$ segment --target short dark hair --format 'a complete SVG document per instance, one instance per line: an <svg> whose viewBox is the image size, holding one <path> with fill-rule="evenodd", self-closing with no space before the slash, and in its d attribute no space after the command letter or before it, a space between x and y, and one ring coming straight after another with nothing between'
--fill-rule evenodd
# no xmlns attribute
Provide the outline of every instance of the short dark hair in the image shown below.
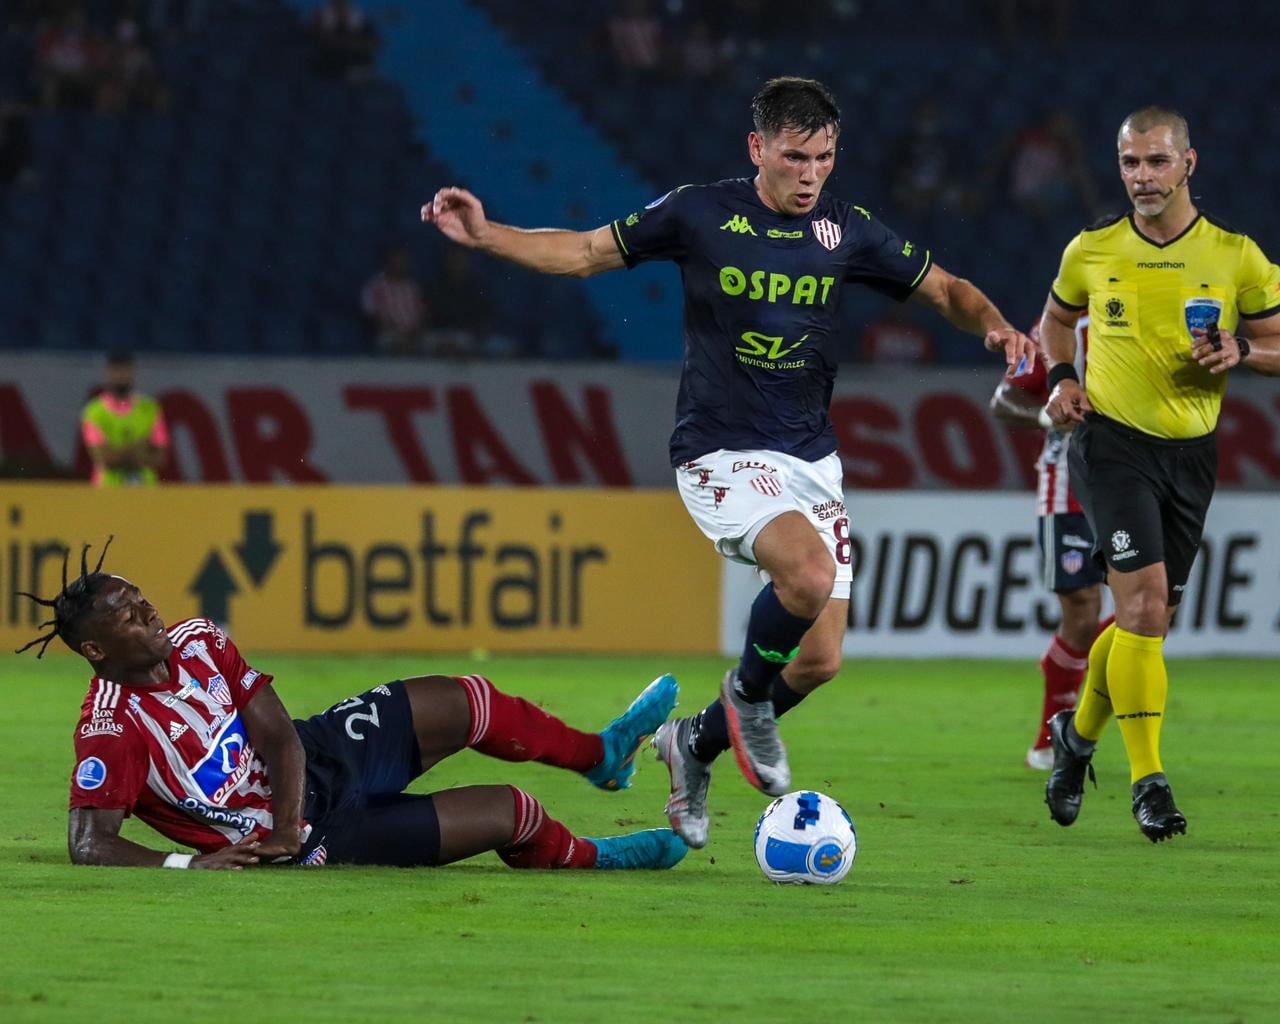
<svg viewBox="0 0 1280 1024"><path fill-rule="evenodd" d="M131 351L124 349L113 349L108 352L106 356L106 361L109 366L130 366L134 364L134 357Z"/></svg>
<svg viewBox="0 0 1280 1024"><path fill-rule="evenodd" d="M840 130L840 109L831 91L819 81L787 76L772 79L766 82L753 98L751 108L756 131L763 136L774 136L786 129L805 133L807 138L831 124L836 135Z"/></svg>
<svg viewBox="0 0 1280 1024"><path fill-rule="evenodd" d="M53 630L34 639L15 652L19 654L37 644L42 644L36 658L41 659L50 642L57 636L72 650L79 654L79 645L84 639L83 633L96 599L105 584L114 577L100 570L113 537L109 535L95 568L91 573L87 566L87 556L90 545L85 543L82 550L80 576L69 582L67 577L69 553L64 554L61 592L52 599L44 599L28 592L19 592L19 596L25 596L42 606L53 608L55 617L41 624L41 628L51 625Z"/></svg>
<svg viewBox="0 0 1280 1024"><path fill-rule="evenodd" d="M1190 147L1189 129L1185 117L1175 109L1156 105L1149 105L1132 112L1122 123L1118 133L1118 139L1127 127L1137 133L1145 133L1157 127L1169 127L1172 132L1172 141L1179 151L1184 152Z"/></svg>

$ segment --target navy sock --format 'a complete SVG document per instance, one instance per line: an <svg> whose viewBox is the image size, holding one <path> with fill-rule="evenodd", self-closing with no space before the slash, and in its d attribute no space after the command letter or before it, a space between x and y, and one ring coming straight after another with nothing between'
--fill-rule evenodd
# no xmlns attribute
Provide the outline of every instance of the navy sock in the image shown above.
<svg viewBox="0 0 1280 1024"><path fill-rule="evenodd" d="M689 752L699 760L709 764L730 747L723 705L717 699L694 717L689 742ZM775 717L780 717L800 703L807 696L792 690L780 676L774 681L771 692Z"/></svg>
<svg viewBox="0 0 1280 1024"><path fill-rule="evenodd" d="M773 584L769 583L760 592L752 605L744 650L737 671L739 693L749 701L758 702L770 698L772 685L786 665L797 653L801 639L816 620L796 616L787 611L778 598Z"/></svg>

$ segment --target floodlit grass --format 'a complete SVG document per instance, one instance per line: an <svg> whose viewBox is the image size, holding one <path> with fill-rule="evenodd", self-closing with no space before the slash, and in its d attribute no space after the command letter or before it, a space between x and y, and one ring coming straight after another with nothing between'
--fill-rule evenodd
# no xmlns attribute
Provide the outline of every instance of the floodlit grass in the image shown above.
<svg viewBox="0 0 1280 1024"><path fill-rule="evenodd" d="M1280 772L1278 662L1174 661L1164 756L1190 835L1154 848L1141 837L1129 813L1127 765L1113 725L1096 759L1100 789L1088 791L1081 820L1069 831L1052 824L1042 803L1043 776L1020 765L1040 703L1035 664L988 662L859 662L785 720L795 785L828 791L849 809L861 844L850 878L834 889L774 887L759 876L751 850L751 830L767 800L743 783L729 758L716 766L711 843L670 873L514 873L491 855L440 870L261 870L237 874L72 868L65 853L65 808L72 761L71 732L89 673L71 659L7 659L3 671L3 801L0 805L0 1019L7 1021L829 1021L1274 1021L1280 1001L1280 816L1274 783ZM482 664L466 659L251 657L270 672L294 715L312 714L347 694L400 675L483 670L502 688L529 696L578 726L600 727L660 670L678 673L686 712L710 698L724 665L715 659L498 658ZM467 783L510 781L529 790L580 835L606 834L662 824L667 776L646 751L633 790L610 795L542 765L507 765L467 752L439 767L418 785L429 790ZM166 850L172 845L130 820L126 835Z"/></svg>

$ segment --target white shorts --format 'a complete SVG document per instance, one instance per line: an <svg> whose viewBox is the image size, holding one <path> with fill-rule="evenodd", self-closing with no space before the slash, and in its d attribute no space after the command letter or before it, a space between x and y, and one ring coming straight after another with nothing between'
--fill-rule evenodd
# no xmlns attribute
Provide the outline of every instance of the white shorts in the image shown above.
<svg viewBox="0 0 1280 1024"><path fill-rule="evenodd" d="M848 598L852 576L851 543L843 492L843 467L836 452L814 463L771 451L737 451L721 449L677 467L677 485L686 509L720 554L736 562L757 565L753 555L754 541L766 525L779 515L791 511L802 512L824 540L837 566L832 597Z"/></svg>

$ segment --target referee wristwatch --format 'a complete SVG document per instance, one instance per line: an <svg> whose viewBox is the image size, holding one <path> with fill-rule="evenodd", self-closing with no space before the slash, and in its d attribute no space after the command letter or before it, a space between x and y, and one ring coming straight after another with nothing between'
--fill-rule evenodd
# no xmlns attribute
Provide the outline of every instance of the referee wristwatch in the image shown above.
<svg viewBox="0 0 1280 1024"><path fill-rule="evenodd" d="M1237 343L1239 354L1239 362L1243 363L1249 356L1251 349L1248 339L1242 336L1236 336L1235 339Z"/></svg>

